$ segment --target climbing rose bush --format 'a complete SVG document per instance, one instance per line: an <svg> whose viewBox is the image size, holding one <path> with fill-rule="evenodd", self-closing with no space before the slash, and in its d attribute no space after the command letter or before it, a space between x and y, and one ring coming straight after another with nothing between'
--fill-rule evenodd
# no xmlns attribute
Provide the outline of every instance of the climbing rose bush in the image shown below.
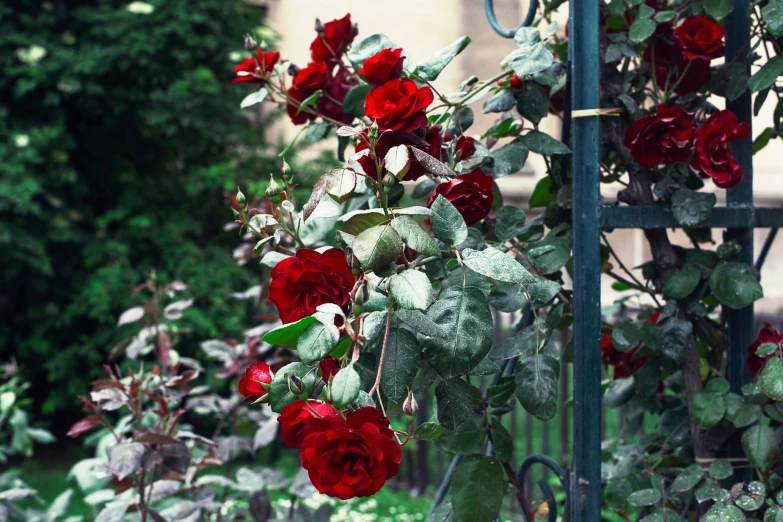
<svg viewBox="0 0 783 522"><path fill-rule="evenodd" d="M263 334L262 342L275 347L268 372L253 362L238 386L243 396L277 413L284 443L299 452L302 465L317 491L342 499L372 495L397 474L406 443L433 440L441 451L461 457L437 520L492 521L502 514L504 496L529 519L560 507L549 493L530 498L515 471L522 460L501 420L518 404L542 422L552 419L566 398L558 397L561 367L571 362L571 342L554 344L554 332L572 332L572 231L570 134L553 137L540 124L547 117L570 120L567 83L568 33L557 30L552 3L542 5L535 27L520 28L496 75L486 79L466 78L455 92L441 92L432 84L471 41L465 36L421 61L412 61L402 46L383 33L362 37L350 16L317 24L309 63L298 65L248 40L249 58L237 66L235 82L259 87L242 102L245 108L264 101L285 109L293 126L301 126L291 145L335 141L338 163L318 178L305 202L295 198L297 172L285 162L269 179L264 205L250 205L240 190L233 210L236 223L256 241L252 254L271 272L266 298L275 306L281 323ZM601 184L617 185L616 201L606 195L605 205L666 207L692 243L675 246L664 229L647 231L653 260L629 269L611 246L612 230L602 235L602 270L622 295L608 311L596 349L607 373L602 405L620 410L625 420L617 437L604 442L603 500L623 520L741 520L746 512L770 521L783 512L775 495L783 478L775 427L780 422L781 336L769 326L748 350L748 366L757 377L740 390L726 381L726 311L745 308L763 296L756 269L737 260L739 245L729 233L719 245L704 226L718 198L704 189L706 179L722 190L742 184L744 169L732 152L732 143L749 138L752 130L731 111L714 105L717 97L735 100L749 88L763 98L776 86L767 64L750 78L726 52L724 24L731 2L646 1L601 3L601 108L614 109L601 123ZM542 156L547 172L530 195L530 214L505 202L497 180L521 172L530 154ZM753 14L760 47L777 52L783 19L771 0ZM739 440L758 481L731 481L735 460L725 460L731 440ZM417 421L417 398L434 388L437 409L430 419ZM757 151L777 135L777 120L754 146ZM477 111L495 117L488 129L474 126ZM497 377L484 387L478 378L492 374Z"/></svg>

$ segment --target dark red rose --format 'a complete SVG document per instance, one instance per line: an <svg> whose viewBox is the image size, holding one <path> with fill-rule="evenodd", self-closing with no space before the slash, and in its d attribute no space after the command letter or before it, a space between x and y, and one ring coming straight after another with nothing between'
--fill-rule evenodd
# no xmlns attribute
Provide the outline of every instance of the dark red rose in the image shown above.
<svg viewBox="0 0 783 522"><path fill-rule="evenodd" d="M709 62L704 60L688 60L683 55L682 49L677 45L670 43L670 32L658 37L652 45L647 46L643 54L643 60L652 66L653 60L655 64L656 83L660 89L667 90L673 87L675 92L681 96L697 91L711 79L711 71Z"/></svg>
<svg viewBox="0 0 783 522"><path fill-rule="evenodd" d="M324 62L313 62L308 64L305 68L301 69L294 78L292 84L308 94L308 96L318 90L326 87L329 77L331 68Z"/></svg>
<svg viewBox="0 0 783 522"><path fill-rule="evenodd" d="M308 94L297 86L293 86L286 92L289 99L286 105L286 110L289 117L294 125L300 125L312 120L315 119L316 115L305 110L299 111L300 104L306 100L312 93Z"/></svg>
<svg viewBox="0 0 783 522"><path fill-rule="evenodd" d="M460 136L457 140L455 147L455 153L460 160L464 160L469 158L475 154L476 150L475 141L472 137Z"/></svg>
<svg viewBox="0 0 783 522"><path fill-rule="evenodd" d="M274 51L265 53L260 49L257 49L257 56L248 58L234 67L235 72L237 76L231 83L249 82L254 83L260 83L264 81L260 76L271 73L280 56L279 52Z"/></svg>
<svg viewBox="0 0 783 522"><path fill-rule="evenodd" d="M757 338L747 349L748 353L746 363L749 369L754 375L758 375L764 367L767 361L771 357L776 355L774 354L763 357L755 354L761 344L767 343L780 344L783 339L783 334L773 329L769 323L765 323Z"/></svg>
<svg viewBox="0 0 783 522"><path fill-rule="evenodd" d="M637 358L635 358L638 349L633 349L627 352L622 352L614 347L609 333L604 333L601 345L601 360L606 364L614 368L613 379L614 380L631 376L640 370L644 365L649 357L649 355Z"/></svg>
<svg viewBox="0 0 783 522"><path fill-rule="evenodd" d="M338 416L337 412L328 404L309 399L306 406L305 401L298 400L282 409L278 421L281 425L281 435L285 444L289 447L295 449L301 448L304 437L304 432L306 425L315 419L324 418L328 418Z"/></svg>
<svg viewBox="0 0 783 522"><path fill-rule="evenodd" d="M338 416L315 420L307 425L300 458L302 465L308 472L311 482L320 493L346 500L351 498L371 496L380 490L386 481L398 473L402 455L401 447L394 441L388 419L376 408L365 407L352 412L345 420Z"/></svg>
<svg viewBox="0 0 783 522"><path fill-rule="evenodd" d="M243 402L260 402L264 403L269 402L267 391L268 385L272 383L273 373L269 365L261 361L254 361L246 370L244 375L240 378L238 386L239 392L244 398Z"/></svg>
<svg viewBox="0 0 783 522"><path fill-rule="evenodd" d="M663 165L668 165L686 161L691 155L695 129L693 116L687 113L679 105L668 108L664 103L657 107L657 113L642 117L626 129L624 145L630 149L632 157L644 168L653 168Z"/></svg>
<svg viewBox="0 0 783 522"><path fill-rule="evenodd" d="M723 40L726 32L722 26L707 16L692 16L687 18L673 30L673 38L680 44L684 57L690 60L704 60L709 61L715 58L719 58L725 56L725 46Z"/></svg>
<svg viewBox="0 0 783 522"><path fill-rule="evenodd" d="M715 185L721 188L730 188L738 184L743 178L743 168L737 163L729 146L729 142L747 137L751 131L750 127L743 123L739 123L734 113L728 110L723 110L710 116L702 127L697 129L693 156L691 167L703 178L712 178Z"/></svg>
<svg viewBox="0 0 783 522"><path fill-rule="evenodd" d="M350 14L346 14L343 18L334 20L327 22L324 26L323 34L319 34L313 41L310 47L312 60L317 61L337 61L337 57L343 52L346 46L350 44L355 35L354 29L351 20Z"/></svg>
<svg viewBox="0 0 783 522"><path fill-rule="evenodd" d="M510 88L514 90L519 90L524 87L524 83L517 74L513 74L511 78L506 80L502 80L498 82L498 86L502 87L506 87Z"/></svg>
<svg viewBox="0 0 783 522"><path fill-rule="evenodd" d="M341 368L338 360L330 356L327 356L319 362L319 366L321 371L323 381L328 384L331 378L339 372Z"/></svg>
<svg viewBox="0 0 783 522"><path fill-rule="evenodd" d="M409 132L427 125L425 110L435 99L432 90L427 86L419 88L413 80L406 78L391 80L380 86L374 87L368 94L365 101L365 113L368 118L377 121L380 130L389 130L403 132Z"/></svg>
<svg viewBox="0 0 783 522"><path fill-rule="evenodd" d="M335 248L331 248L322 253L306 248L300 248L295 255L282 260L271 270L272 279L269 290L269 298L275 305L283 323L294 322L313 314L319 305L331 303L342 306L349 302L349 294L355 283L355 278L342 250Z"/></svg>
<svg viewBox="0 0 783 522"><path fill-rule="evenodd" d="M344 113L342 107L342 103L348 91L354 86L358 84L358 80L345 68L339 67L336 74L330 78L327 86L325 90L325 96L322 96L319 101L319 107L321 114L344 124L348 124L353 120L353 116Z"/></svg>
<svg viewBox="0 0 783 522"><path fill-rule="evenodd" d="M460 175L448 182L437 185L428 199L427 208L431 207L439 194L445 197L460 213L469 227L488 215L492 207L494 196L492 191L493 185L493 178L485 173L479 166L468 173Z"/></svg>
<svg viewBox="0 0 783 522"><path fill-rule="evenodd" d="M368 83L375 86L379 86L393 79L399 79L402 74L404 57L402 55L403 48L394 49L387 48L364 61L362 67L358 73L363 75Z"/></svg>

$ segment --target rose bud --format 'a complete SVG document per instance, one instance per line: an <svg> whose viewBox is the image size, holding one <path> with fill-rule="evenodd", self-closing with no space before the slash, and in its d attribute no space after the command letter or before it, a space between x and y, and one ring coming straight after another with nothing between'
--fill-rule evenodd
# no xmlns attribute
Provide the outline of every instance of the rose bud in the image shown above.
<svg viewBox="0 0 783 522"><path fill-rule="evenodd" d="M367 281L363 278L356 282L352 290L350 295L352 301L358 305L363 305L367 300L369 296L369 290Z"/></svg>
<svg viewBox="0 0 783 522"><path fill-rule="evenodd" d="M269 198L279 195L282 190L280 186L276 182L272 174L270 174L270 181L266 190L266 196Z"/></svg>
<svg viewBox="0 0 783 522"><path fill-rule="evenodd" d="M241 206L245 204L246 200L245 196L237 186L238 192L237 190L236 199L237 203Z"/></svg>
<svg viewBox="0 0 783 522"><path fill-rule="evenodd" d="M319 18L315 18L314 30L318 33L323 33L325 28L322 22Z"/></svg>
<svg viewBox="0 0 783 522"><path fill-rule="evenodd" d="M294 375L290 375L288 379L288 386L291 393L298 396L302 394L304 390L304 386L301 380L298 376Z"/></svg>
<svg viewBox="0 0 783 522"><path fill-rule="evenodd" d="M412 392L409 392L403 404L402 409L405 414L410 416L415 415L418 411L418 406L417 402L414 397Z"/></svg>
<svg viewBox="0 0 783 522"><path fill-rule="evenodd" d="M393 175L389 174L386 174L383 178L383 184L388 187L390 187L394 185L396 181L396 179Z"/></svg>
<svg viewBox="0 0 783 522"><path fill-rule="evenodd" d="M288 68L287 73L292 77L296 77L298 74L300 70L294 63L290 62Z"/></svg>
<svg viewBox="0 0 783 522"><path fill-rule="evenodd" d="M254 361L246 370L245 375L241 378L238 385L239 392L244 398L243 402L250 402L255 403L259 402L264 403L269 402L268 390L271 384L274 374L267 363L260 361Z"/></svg>
<svg viewBox="0 0 783 522"><path fill-rule="evenodd" d="M247 50L251 50L255 48L257 45L256 41L254 40L252 36L248 35L247 35L245 39L245 41L244 45Z"/></svg>

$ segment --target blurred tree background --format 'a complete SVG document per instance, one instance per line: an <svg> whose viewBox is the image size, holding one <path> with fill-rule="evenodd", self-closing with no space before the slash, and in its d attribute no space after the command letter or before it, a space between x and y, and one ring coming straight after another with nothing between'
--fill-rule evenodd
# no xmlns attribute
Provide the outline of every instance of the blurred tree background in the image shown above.
<svg viewBox="0 0 783 522"><path fill-rule="evenodd" d="M262 22L263 12L239 0L170 0L150 3L97 0L43 1L11 0L0 5L0 224L0 362L16 358L39 411L59 438L79 412L78 394L84 394L117 340L117 315L134 303L131 291L154 266L162 280L186 280L197 305L188 314L193 354L200 339L237 335L250 326L248 304L230 299L230 293L256 284L257 272L239 267L231 255L237 236L221 228L232 218L223 193L259 180L279 164L274 150L265 145L262 130L252 127L238 105L248 89L231 85L234 64L244 57L243 33Z"/></svg>

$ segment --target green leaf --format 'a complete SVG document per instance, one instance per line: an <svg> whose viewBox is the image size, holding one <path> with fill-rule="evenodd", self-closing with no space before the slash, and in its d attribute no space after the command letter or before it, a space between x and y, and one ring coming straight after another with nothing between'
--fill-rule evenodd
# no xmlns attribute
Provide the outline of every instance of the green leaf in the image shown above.
<svg viewBox="0 0 783 522"><path fill-rule="evenodd" d="M502 503L504 491L504 473L500 462L497 458L475 455L469 455L461 461L454 475L452 485L452 504L457 522L494 522L498 516Z"/></svg>
<svg viewBox="0 0 783 522"><path fill-rule="evenodd" d="M347 93L342 103L342 108L345 113L359 118L363 118L365 114L364 107L366 97L373 86L366 84L360 84L350 89Z"/></svg>
<svg viewBox="0 0 783 522"><path fill-rule="evenodd" d="M502 60L501 65L507 65L520 77L531 75L541 72L549 68L554 62L554 57L549 46L541 42L533 44L526 44L519 48L513 51Z"/></svg>
<svg viewBox="0 0 783 522"><path fill-rule="evenodd" d="M704 474L703 468L699 464L694 464L689 466L676 477L670 488L670 492L674 494L681 494L694 488L702 478Z"/></svg>
<svg viewBox="0 0 783 522"><path fill-rule="evenodd" d="M458 431L471 416L473 409L471 386L461 379L454 379L442 380L436 387L435 394L437 402L437 415L439 423L445 428L454 431Z"/></svg>
<svg viewBox="0 0 783 522"><path fill-rule="evenodd" d="M436 79L440 73L451 61L455 57L472 41L468 36L462 36L450 45L417 64L412 74L424 80L432 81Z"/></svg>
<svg viewBox="0 0 783 522"><path fill-rule="evenodd" d="M511 376L503 376L490 384L487 389L487 403L492 407L499 407L505 404L514 393L516 387L514 378Z"/></svg>
<svg viewBox="0 0 783 522"><path fill-rule="evenodd" d="M485 102L481 114L506 112L512 109L516 105L516 101L514 97L511 89L500 89L490 99Z"/></svg>
<svg viewBox="0 0 783 522"><path fill-rule="evenodd" d="M297 350L302 361L306 363L311 363L319 361L331 353L337 344L340 336L338 328L332 324L326 324L319 321L309 325L299 337L297 344Z"/></svg>
<svg viewBox="0 0 783 522"><path fill-rule="evenodd" d="M399 180L402 180L409 170L410 164L410 155L406 145L399 145L389 149L383 160L385 169Z"/></svg>
<svg viewBox="0 0 783 522"><path fill-rule="evenodd" d="M370 270L396 262L402 253L403 249L403 244L401 238L394 228L389 225L380 225L367 229L355 237L351 246L353 252L364 270Z"/></svg>
<svg viewBox="0 0 783 522"><path fill-rule="evenodd" d="M377 54L384 49L390 48L395 49L400 47L384 34L373 34L362 40L357 43L352 44L347 56L353 67L357 71L361 68L364 61Z"/></svg>
<svg viewBox="0 0 783 522"><path fill-rule="evenodd" d="M324 138L330 127L326 122L311 122L304 130L302 137L302 142L305 144L311 145Z"/></svg>
<svg viewBox="0 0 783 522"><path fill-rule="evenodd" d="M672 299L679 300L687 298L695 290L699 283L701 278L701 272L697 267L690 263L686 263L683 268L673 273L666 281L663 288L664 295Z"/></svg>
<svg viewBox="0 0 783 522"><path fill-rule="evenodd" d="M614 347L623 352L628 352L640 344L641 340L641 335L638 327L632 323L628 322L620 322L612 330L611 337Z"/></svg>
<svg viewBox="0 0 783 522"><path fill-rule="evenodd" d="M529 151L527 147L518 141L515 140L503 146L492 154L494 164L493 169L493 174L496 179L521 171L525 164Z"/></svg>
<svg viewBox="0 0 783 522"><path fill-rule="evenodd" d="M710 285L713 295L724 305L733 309L745 308L757 300L763 298L763 290L752 267L748 265L736 262L730 262L719 265L710 276Z"/></svg>
<svg viewBox="0 0 783 522"><path fill-rule="evenodd" d="M637 507L645 507L657 504L661 498L661 493L657 489L651 488L636 491L630 494L628 498L628 502Z"/></svg>
<svg viewBox="0 0 783 522"><path fill-rule="evenodd" d="M743 448L752 466L759 469L763 472L766 471L773 462L778 450L777 437L774 429L768 426L757 424L747 429L743 435L741 440Z"/></svg>
<svg viewBox="0 0 783 522"><path fill-rule="evenodd" d="M455 135L461 135L467 132L467 131L474 121L474 115L472 109L463 105L448 122L448 125L445 130L445 133Z"/></svg>
<svg viewBox="0 0 783 522"><path fill-rule="evenodd" d="M293 323L282 325L271 330L262 338L263 341L273 345L289 349L296 349L299 336L313 323L316 321L316 317L310 316Z"/></svg>
<svg viewBox="0 0 783 522"><path fill-rule="evenodd" d="M536 185L530 197L529 204L530 208L546 207L547 206L556 199L556 193L551 190L551 178L547 176L542 178Z"/></svg>
<svg viewBox="0 0 783 522"><path fill-rule="evenodd" d="M501 282L522 284L536 282L535 276L531 273L512 257L494 248L489 247L481 251L476 251L468 248L464 249L462 255L465 266L478 273L485 276Z"/></svg>
<svg viewBox="0 0 783 522"><path fill-rule="evenodd" d="M298 377L301 381L303 386L303 391L302 395L307 396L312 395L316 380L316 375L315 368L303 363L296 362L285 366L275 373L269 390L270 404L271 408L274 412L278 413L286 406L301 398L290 391L288 381L289 377L294 376Z"/></svg>
<svg viewBox="0 0 783 522"><path fill-rule="evenodd" d="M712 193L696 192L686 188L680 188L672 197L672 212L677 222L687 227L693 227L700 224L709 217L716 202L716 196Z"/></svg>
<svg viewBox="0 0 783 522"><path fill-rule="evenodd" d="M777 351L780 346L776 343L762 343L756 350L756 355L760 357L766 357L771 355Z"/></svg>
<svg viewBox="0 0 783 522"><path fill-rule="evenodd" d="M730 14L733 8L733 0L704 0L702 5L707 13L714 18L719 19L723 18L729 14Z"/></svg>
<svg viewBox="0 0 783 522"><path fill-rule="evenodd" d="M497 211L495 225L496 236L502 244L522 233L526 220L526 216L525 212L517 207L507 205L502 207Z"/></svg>
<svg viewBox="0 0 783 522"><path fill-rule="evenodd" d="M691 414L696 423L703 428L708 429L717 425L723 418L726 412L726 402L722 395L714 393L700 392L694 398L691 408Z"/></svg>
<svg viewBox="0 0 783 522"><path fill-rule="evenodd" d="M391 221L391 225L398 233L405 244L419 255L428 256L441 257L441 251L437 244L422 228L414 219L409 216L399 216Z"/></svg>
<svg viewBox="0 0 783 522"><path fill-rule="evenodd" d="M554 346L549 343L549 338L547 334L537 327L537 324L533 324L515 335L506 339L492 348L488 356L489 360L498 361L508 359L526 354L530 354L538 350L549 352L550 348ZM549 355L556 356L557 350L555 347L553 352Z"/></svg>
<svg viewBox="0 0 783 522"><path fill-rule="evenodd" d="M783 36L783 0L769 0L766 6L761 9L762 15L769 31L777 38Z"/></svg>
<svg viewBox="0 0 783 522"><path fill-rule="evenodd" d="M442 433L442 429L439 423L433 422L426 422L419 425L416 429L414 433L413 438L420 440L432 440L436 439L440 437Z"/></svg>
<svg viewBox="0 0 783 522"><path fill-rule="evenodd" d="M705 387L706 392L722 394L727 394L730 390L730 386L727 380L719 377L715 377L710 379L707 383ZM728 404L727 409L728 411Z"/></svg>
<svg viewBox="0 0 783 522"><path fill-rule="evenodd" d="M303 101L301 103L297 109L295 114L299 114L302 111L308 107L316 105L322 93L319 89Z"/></svg>
<svg viewBox="0 0 783 522"><path fill-rule="evenodd" d="M655 22L648 18L638 18L630 27L628 35L630 40L638 43L647 40L655 32L656 26Z"/></svg>
<svg viewBox="0 0 783 522"><path fill-rule="evenodd" d="M513 312L521 309L527 302L527 297L521 284L502 284L494 287L490 292L488 298L491 305L498 310L502 312Z"/></svg>
<svg viewBox="0 0 783 522"><path fill-rule="evenodd" d="M760 385L763 392L772 399L783 403L783 363L779 358L775 357L769 359L766 363L760 375L759 380Z"/></svg>
<svg viewBox="0 0 783 522"><path fill-rule="evenodd" d="M359 393L361 389L361 378L354 368L352 362L348 366L340 370L331 380L329 396L334 405L338 408L344 407L352 403L359 397Z"/></svg>
<svg viewBox="0 0 783 522"><path fill-rule="evenodd" d="M516 387L516 394L519 401L526 410L542 421L546 421L554 417L557 411L559 361L543 351L531 354L518 361L515 372Z"/></svg>
<svg viewBox="0 0 783 522"><path fill-rule="evenodd" d="M247 96L243 99L240 105L241 109L247 108L259 103L263 102L267 95L269 91L266 87L263 87L258 91Z"/></svg>
<svg viewBox="0 0 783 522"><path fill-rule="evenodd" d="M415 335L407 329L398 327L390 329L386 350L380 384L382 392L391 400L398 403L407 396L419 367L421 349Z"/></svg>
<svg viewBox="0 0 783 522"><path fill-rule="evenodd" d="M526 85L517 98L517 111L527 120L537 127L540 122L549 112L549 98L544 90L540 86L531 83Z"/></svg>
<svg viewBox="0 0 783 522"><path fill-rule="evenodd" d="M570 154L571 150L562 142L540 131L532 131L527 134L519 138L519 141L531 151L545 156L556 155Z"/></svg>
<svg viewBox="0 0 783 522"><path fill-rule="evenodd" d="M468 235L467 227L463 218L457 209L445 198L439 194L431 207L432 215L430 218L430 223L435 236L443 242L453 246L459 245L467 239Z"/></svg>
<svg viewBox="0 0 783 522"><path fill-rule="evenodd" d="M726 459L720 458L712 462L709 467L709 473L711 477L715 479L720 480L727 478L733 474L733 468L730 462Z"/></svg>
<svg viewBox="0 0 783 522"><path fill-rule="evenodd" d="M553 274L565 266L570 259L571 247L571 242L569 237L551 237L551 235L542 241L536 244L536 246L528 250L528 256L541 274L546 275Z"/></svg>
<svg viewBox="0 0 783 522"><path fill-rule="evenodd" d="M427 275L419 271L413 270L406 270L399 274L396 274L391 277L389 287L391 295L394 299L402 308L409 309L416 309L425 310L432 302L432 285Z"/></svg>
<svg viewBox="0 0 783 522"><path fill-rule="evenodd" d="M353 169L340 167L332 169L327 175L326 193L333 199L339 203L346 201L355 191L357 184L357 174Z"/></svg>
<svg viewBox="0 0 783 522"><path fill-rule="evenodd" d="M753 94L755 93L772 86L779 76L783 75L783 56L772 56L756 73L752 75L748 82L748 86Z"/></svg>
<svg viewBox="0 0 783 522"><path fill-rule="evenodd" d="M493 334L493 319L488 302L481 290L473 287L450 288L443 293L440 299L427 310L427 316L449 334L448 338L428 337L423 340L425 358L442 377L447 379L467 373L481 361L491 349Z"/></svg>
<svg viewBox="0 0 783 522"><path fill-rule="evenodd" d="M514 444L510 434L506 428L501 424L499 419L493 419L491 430L493 445L493 450L496 456L502 461L509 462L513 459Z"/></svg>

